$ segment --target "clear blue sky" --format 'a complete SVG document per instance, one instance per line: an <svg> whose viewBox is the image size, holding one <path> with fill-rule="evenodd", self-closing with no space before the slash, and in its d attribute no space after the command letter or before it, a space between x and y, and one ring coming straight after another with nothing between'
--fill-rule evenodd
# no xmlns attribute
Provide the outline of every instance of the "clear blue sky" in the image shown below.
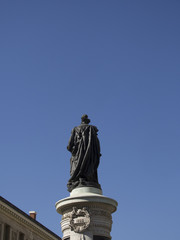
<svg viewBox="0 0 180 240"><path fill-rule="evenodd" d="M154 0L150 1L138 0L123 1L119 0L72 0L68 1L56 0L1 0L0 5L0 157L1 162L0 185L1 195L24 211L37 210L37 220L62 237L59 223L61 218L55 211L55 202L69 195L66 189L66 185L69 178L69 165L70 154L66 149L72 128L80 123L81 114L88 113L92 123L98 127L102 153L101 163L99 169L99 180L105 195L115 199L119 202L118 210L113 216L112 236L114 240L180 240L180 234L180 124L180 1Z"/></svg>

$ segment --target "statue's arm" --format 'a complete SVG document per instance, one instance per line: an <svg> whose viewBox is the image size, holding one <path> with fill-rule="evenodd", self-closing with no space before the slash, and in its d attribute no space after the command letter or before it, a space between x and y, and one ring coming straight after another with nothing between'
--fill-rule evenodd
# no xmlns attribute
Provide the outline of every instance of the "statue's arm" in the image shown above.
<svg viewBox="0 0 180 240"><path fill-rule="evenodd" d="M68 151L72 152L74 144L75 130L75 128L74 128L71 133L71 138L70 136L69 142L67 147Z"/></svg>
<svg viewBox="0 0 180 240"><path fill-rule="evenodd" d="M98 135L98 131L99 131L97 127L95 125L94 127L96 135L96 141L98 152L99 152L99 156L102 156L100 147L100 143L97 135Z"/></svg>

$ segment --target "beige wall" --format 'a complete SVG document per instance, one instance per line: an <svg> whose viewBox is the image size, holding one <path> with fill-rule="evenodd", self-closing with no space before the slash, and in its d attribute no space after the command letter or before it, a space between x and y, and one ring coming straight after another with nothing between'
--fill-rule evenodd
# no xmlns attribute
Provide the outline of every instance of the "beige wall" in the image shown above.
<svg viewBox="0 0 180 240"><path fill-rule="evenodd" d="M10 203L9 203L5 200L2 201L0 201L0 240L61 240L61 238L59 237L51 231L39 223L32 219L26 214L20 210Z"/></svg>
<svg viewBox="0 0 180 240"><path fill-rule="evenodd" d="M29 229L29 227L26 228L25 226L20 224L13 219L10 218L1 213L0 214L0 224L1 238L0 240L43 240L45 239L37 235L34 231ZM9 238L7 235L8 230L6 226L8 225L10 229L9 230ZM24 233L24 238L23 236ZM6 238L8 239L5 239Z"/></svg>

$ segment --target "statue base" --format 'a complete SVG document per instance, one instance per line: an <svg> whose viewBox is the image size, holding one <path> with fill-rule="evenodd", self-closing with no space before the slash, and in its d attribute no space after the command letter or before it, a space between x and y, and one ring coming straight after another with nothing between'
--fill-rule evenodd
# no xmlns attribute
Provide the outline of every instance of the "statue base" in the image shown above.
<svg viewBox="0 0 180 240"><path fill-rule="evenodd" d="M90 187L83 187L81 188L76 188L70 193L70 197L60 200L56 204L56 209L58 213L62 215L61 227L63 234L63 240L110 240L111 238L110 234L112 225L112 218L111 214L116 211L118 205L116 201L110 198L106 197L102 195L102 190L96 188Z"/></svg>

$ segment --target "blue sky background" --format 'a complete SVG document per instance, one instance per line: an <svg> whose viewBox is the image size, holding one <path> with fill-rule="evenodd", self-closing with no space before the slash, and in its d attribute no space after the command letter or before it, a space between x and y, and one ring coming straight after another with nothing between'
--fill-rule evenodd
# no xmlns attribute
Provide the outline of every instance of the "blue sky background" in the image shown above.
<svg viewBox="0 0 180 240"><path fill-rule="evenodd" d="M180 1L154 0L149 1L139 0L119 1L97 0L73 0L69 1L55 0L51 1L45 0L1 0L0 5L0 157L1 164L0 177L0 190L2 196L24 211L37 210L37 220L62 237L59 223L61 218L55 209L55 202L70 195L65 188L69 177L69 165L70 154L66 149L72 128L80 123L81 114L88 113L92 123L98 127L102 154L101 163L99 169L99 181L102 186L104 195L108 196L117 200L119 204L117 212L113 216L113 222L112 235L113 239L130 240L134 239L141 240L180 240L180 187L180 110Z"/></svg>

